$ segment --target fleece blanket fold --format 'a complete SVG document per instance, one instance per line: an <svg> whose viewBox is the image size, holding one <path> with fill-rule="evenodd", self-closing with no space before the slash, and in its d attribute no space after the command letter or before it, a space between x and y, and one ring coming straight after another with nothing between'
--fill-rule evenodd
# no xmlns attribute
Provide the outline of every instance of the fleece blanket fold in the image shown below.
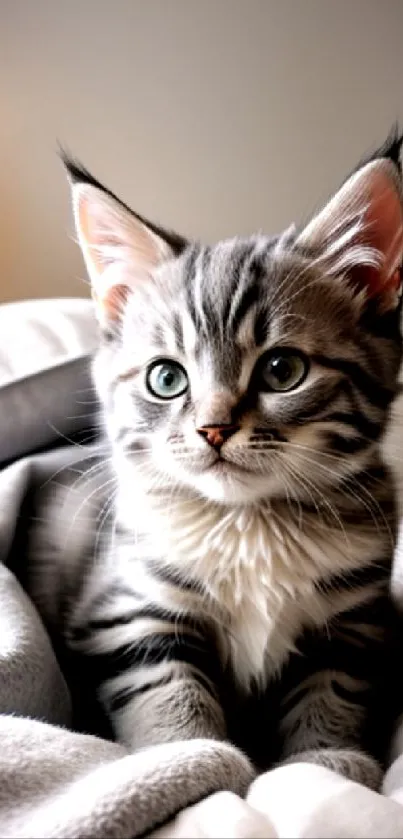
<svg viewBox="0 0 403 839"><path fill-rule="evenodd" d="M57 446L41 454L33 453L4 467L0 474L0 837L76 837L82 839L133 839L138 836L178 837L382 837L403 837L403 729L397 732L382 794L376 794L319 767L300 764L278 768L256 779L247 758L229 744L203 740L161 745L130 755L117 743L73 730L70 691L40 617L24 589L24 537L29 524L32 497L48 479L86 456L85 447Z"/></svg>

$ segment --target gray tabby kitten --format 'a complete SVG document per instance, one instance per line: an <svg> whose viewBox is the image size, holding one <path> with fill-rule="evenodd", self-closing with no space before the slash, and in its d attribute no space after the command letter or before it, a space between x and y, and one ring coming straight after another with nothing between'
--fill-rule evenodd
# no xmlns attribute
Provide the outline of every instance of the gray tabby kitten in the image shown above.
<svg viewBox="0 0 403 839"><path fill-rule="evenodd" d="M67 159L77 231L92 286L103 337L93 368L116 478L114 525L106 541L87 560L82 584L71 605L65 633L71 648L86 656L98 685L99 697L117 737L134 750L156 743L192 738L230 739L244 749L260 769L285 761L314 761L376 788L380 781L379 719L386 692L395 621L388 588L395 535L394 491L380 449L394 395L401 357L400 290L403 249L402 181L399 160L401 141L395 136L369 161L359 167L320 213L302 230L291 229L276 238L260 235L203 246L161 229L130 210L80 166Z"/></svg>

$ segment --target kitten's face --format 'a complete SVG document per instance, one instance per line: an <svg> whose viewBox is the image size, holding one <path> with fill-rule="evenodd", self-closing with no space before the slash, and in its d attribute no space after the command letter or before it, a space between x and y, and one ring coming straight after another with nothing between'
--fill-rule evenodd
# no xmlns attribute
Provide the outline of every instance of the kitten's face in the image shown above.
<svg viewBox="0 0 403 839"><path fill-rule="evenodd" d="M67 161L72 180L77 232L93 287L99 319L106 337L95 365L95 378L105 409L105 421L116 452L133 470L133 482L143 477L149 490L196 492L205 498L224 503L252 503L263 497L281 496L327 506L326 490L365 469L381 436L395 388L401 353L399 292L403 257L402 177L399 163L400 141L395 137L368 163L361 166L303 231L290 230L275 240L257 236L243 241L236 239L209 248L191 244L137 216L83 170ZM355 492L350 480L348 492Z"/></svg>
<svg viewBox="0 0 403 839"><path fill-rule="evenodd" d="M155 488L188 488L214 501L240 504L274 496L318 501L326 488L365 465L372 446L382 433L387 405L394 391L399 354L396 344L397 323L392 337L372 336L370 320L364 325L362 301L347 287L338 285L311 260L303 257L290 236L276 241L261 237L223 242L211 248L191 246L178 258L161 266L150 281L130 295L125 305L119 337L98 358L96 377L102 392L104 384L109 434L125 457Z"/></svg>

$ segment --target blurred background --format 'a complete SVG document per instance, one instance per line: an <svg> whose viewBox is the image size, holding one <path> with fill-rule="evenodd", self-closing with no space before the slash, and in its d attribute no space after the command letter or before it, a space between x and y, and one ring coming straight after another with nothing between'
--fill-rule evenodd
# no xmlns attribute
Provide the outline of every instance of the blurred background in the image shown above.
<svg viewBox="0 0 403 839"><path fill-rule="evenodd" d="M259 229L274 233L294 220L301 221L334 189L365 152L383 140L396 118L403 122L403 0L132 0L0 0L1 123L0 130L0 301L45 296L88 295L83 264L73 237L68 188L57 154L58 140L73 153L98 177L142 214L191 236L209 240Z"/></svg>

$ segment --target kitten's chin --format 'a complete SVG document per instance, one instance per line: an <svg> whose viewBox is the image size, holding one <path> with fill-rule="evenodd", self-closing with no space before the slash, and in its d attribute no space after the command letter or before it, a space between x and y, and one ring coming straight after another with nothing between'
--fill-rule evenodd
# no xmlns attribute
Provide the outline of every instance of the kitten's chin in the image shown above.
<svg viewBox="0 0 403 839"><path fill-rule="evenodd" d="M148 478L149 488L152 492L153 484L158 489L164 489L175 488L176 492L183 490L186 494L190 490L197 495L211 501L225 505L244 505L253 504L263 499L282 496L282 488L278 479L274 474L267 474L257 473L224 460L218 460L203 465L199 463L192 463L188 469L184 463L179 463L173 459L165 457L163 461L159 463L154 460Z"/></svg>
<svg viewBox="0 0 403 839"><path fill-rule="evenodd" d="M185 482L187 486L209 500L224 504L242 505L255 503L263 498L268 498L278 490L277 481L267 476L257 475L250 472L241 472L223 464L196 475L186 475Z"/></svg>

